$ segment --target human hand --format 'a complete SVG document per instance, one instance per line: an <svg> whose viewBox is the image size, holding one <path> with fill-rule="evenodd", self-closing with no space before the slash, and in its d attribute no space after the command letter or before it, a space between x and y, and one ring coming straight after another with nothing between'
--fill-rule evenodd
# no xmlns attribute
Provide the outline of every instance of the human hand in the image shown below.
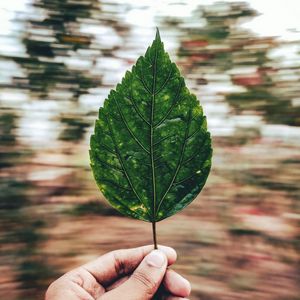
<svg viewBox="0 0 300 300"><path fill-rule="evenodd" d="M65 274L50 285L46 293L45 300L145 300L152 299L183 300L189 296L191 288L190 283L180 275L166 267L175 263L177 256L175 250L169 247L159 246L159 250L153 250L153 245L136 248L112 251L96 259Z"/></svg>

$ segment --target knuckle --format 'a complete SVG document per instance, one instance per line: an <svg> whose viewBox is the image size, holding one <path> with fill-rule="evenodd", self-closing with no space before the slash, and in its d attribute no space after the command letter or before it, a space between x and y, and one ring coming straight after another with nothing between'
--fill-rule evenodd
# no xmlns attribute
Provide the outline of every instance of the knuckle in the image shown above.
<svg viewBox="0 0 300 300"><path fill-rule="evenodd" d="M85 279L83 275L85 273L79 268L77 269L76 269L71 272L67 273L67 274L69 278L69 280L73 282L81 287L84 285Z"/></svg>
<svg viewBox="0 0 300 300"><path fill-rule="evenodd" d="M114 266L116 274L122 276L126 274L126 266L122 257L121 256L119 251L112 251L111 254L113 255L114 261Z"/></svg>
<svg viewBox="0 0 300 300"><path fill-rule="evenodd" d="M155 291L157 287L157 283L147 274L140 271L135 271L131 276L136 282L140 284L145 291L148 296L152 296L153 292L154 291Z"/></svg>

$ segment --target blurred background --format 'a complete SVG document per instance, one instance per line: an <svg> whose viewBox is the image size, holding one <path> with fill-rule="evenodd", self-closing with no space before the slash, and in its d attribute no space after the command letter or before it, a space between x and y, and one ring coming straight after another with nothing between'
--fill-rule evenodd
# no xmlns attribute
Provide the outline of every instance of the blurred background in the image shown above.
<svg viewBox="0 0 300 300"><path fill-rule="evenodd" d="M242 299L299 300L300 196L300 7L299 0L271 1L249 0L245 2L178 0L161 1L139 0L130 1L112 0L0 0L0 7L0 278L0 300L26 300L41 299L49 283L64 272L113 249L138 246L152 243L151 224L122 217L109 206L95 185L89 166L89 139L97 113L110 89L114 87L154 38L155 26L159 27L166 48L185 76L188 86L198 97L208 118L208 125L213 137L214 153L212 170L203 192L188 208L175 216L158 224L158 241L177 249L179 258L175 268L192 282L193 292L191 299L212 300Z"/></svg>

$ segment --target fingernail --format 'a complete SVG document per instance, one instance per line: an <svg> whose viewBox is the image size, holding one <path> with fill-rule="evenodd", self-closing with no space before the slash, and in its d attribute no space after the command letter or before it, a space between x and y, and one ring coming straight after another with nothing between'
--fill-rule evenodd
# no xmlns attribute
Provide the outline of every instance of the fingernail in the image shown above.
<svg viewBox="0 0 300 300"><path fill-rule="evenodd" d="M165 246L159 246L158 248L168 257L170 257L174 259L175 261L177 258L177 254L175 250L173 248Z"/></svg>
<svg viewBox="0 0 300 300"><path fill-rule="evenodd" d="M161 268L164 264L166 260L165 254L162 251L158 250L154 250L146 257L146 261L148 265L158 268Z"/></svg>

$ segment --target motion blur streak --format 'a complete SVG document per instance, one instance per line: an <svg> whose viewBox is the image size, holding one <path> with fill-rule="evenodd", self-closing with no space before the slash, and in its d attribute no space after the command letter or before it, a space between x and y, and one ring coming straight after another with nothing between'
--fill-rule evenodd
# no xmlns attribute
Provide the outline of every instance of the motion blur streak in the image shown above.
<svg viewBox="0 0 300 300"><path fill-rule="evenodd" d="M121 217L107 205L92 179L88 158L89 138L98 109L111 88L115 86L151 41L158 25L167 49L182 71L189 87L199 98L207 115L214 146L213 169L201 197L180 214L158 224L159 242L177 248L179 259L175 267L192 282L193 292L191 299L288 300L299 300L298 268L300 237L299 231L300 215L299 207L300 193L300 51L299 0L273 1L224 2L187 0L154 1L146 0L123 1L71 0L10 0L0 2L0 191L0 300L26 300L41 299L48 284L64 272L105 252L116 248L131 247L151 243L151 228L149 224Z"/></svg>

